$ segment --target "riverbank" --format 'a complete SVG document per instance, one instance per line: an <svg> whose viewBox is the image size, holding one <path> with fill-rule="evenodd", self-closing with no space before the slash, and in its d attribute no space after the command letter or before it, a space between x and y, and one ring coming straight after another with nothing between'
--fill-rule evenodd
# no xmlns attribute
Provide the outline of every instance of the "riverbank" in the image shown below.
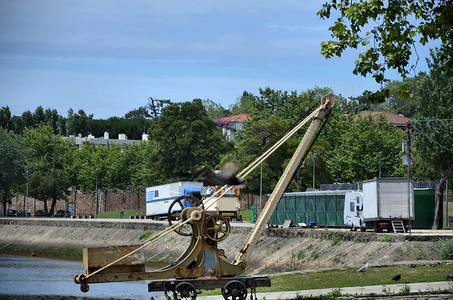
<svg viewBox="0 0 453 300"><path fill-rule="evenodd" d="M452 239L452 231L438 232L415 233L411 235L368 232L364 233L338 229L323 229L269 228L248 260L248 274L268 274L286 272L337 269L350 267L355 268L367 263L373 266L404 264L424 264L441 260L439 243L443 239ZM80 258L83 248L100 247L110 245L125 245L138 244L143 240L139 239L146 233L155 234L168 227L166 222L125 219L108 219L18 218L0 218L0 252L11 251L49 255L66 255ZM182 254L190 242L188 238L172 232L158 243L145 248L145 254L149 261L159 263L170 263ZM253 224L241 223L232 223L231 235L219 244L219 248L224 249L227 257L232 260L244 242Z"/></svg>

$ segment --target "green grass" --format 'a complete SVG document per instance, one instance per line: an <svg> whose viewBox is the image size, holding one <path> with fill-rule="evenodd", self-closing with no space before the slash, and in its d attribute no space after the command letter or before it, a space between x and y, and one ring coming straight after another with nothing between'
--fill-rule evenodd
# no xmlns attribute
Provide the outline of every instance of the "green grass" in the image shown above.
<svg viewBox="0 0 453 300"><path fill-rule="evenodd" d="M251 220L251 210L240 210L239 212L242 217L242 220L245 221L250 222Z"/></svg>
<svg viewBox="0 0 453 300"><path fill-rule="evenodd" d="M111 211L100 214L98 214L97 218L117 218L117 219L121 218L120 213L122 211ZM124 216L123 214L123 218L129 218L129 217L134 215L137 213L146 213L146 211L144 210L123 210Z"/></svg>
<svg viewBox="0 0 453 300"><path fill-rule="evenodd" d="M301 290L348 287L359 286L388 285L397 283L404 284L420 282L428 282L445 281L447 276L453 273L453 265L447 265L444 263L439 267L419 266L415 268L410 268L406 266L372 267L365 273L360 273L356 272L356 268L349 268L345 270L332 270L320 272L313 272L271 276L271 287L261 288L257 288L257 293L270 292L295 291ZM203 291L203 296L214 295L221 295L220 289L210 291ZM391 280L396 274L402 274L401 280L397 282Z"/></svg>
<svg viewBox="0 0 453 300"><path fill-rule="evenodd" d="M272 287L268 288L260 288L256 290L259 292L266 292L287 291L328 288L337 288L353 286L384 285L395 284L396 282L391 280L396 274L402 274L402 279L397 283L405 284L409 283L424 282L445 281L447 276L453 273L453 265L446 265L445 263L438 267L420 266L414 268L410 268L406 266L395 266L374 268L372 267L365 273L358 273L355 269L337 270L333 270L321 272L314 272L302 274L292 274L275 276L271 277Z"/></svg>

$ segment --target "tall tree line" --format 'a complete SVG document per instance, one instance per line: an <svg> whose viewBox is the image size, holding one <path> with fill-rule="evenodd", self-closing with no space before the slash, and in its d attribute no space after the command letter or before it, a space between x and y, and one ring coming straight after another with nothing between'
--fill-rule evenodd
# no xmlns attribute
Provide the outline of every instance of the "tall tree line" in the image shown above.
<svg viewBox="0 0 453 300"><path fill-rule="evenodd" d="M99 189L104 193L119 190L131 190L142 191L148 186L182 180L195 180L194 176L202 166L213 168L220 166L224 161L234 160L243 166L270 142L299 118L326 93L331 92L329 88L316 88L302 92L274 90L268 87L259 90L258 96L245 91L228 110L210 101L196 99L191 102L171 103L161 109L160 115L147 122L150 141L124 148L114 145L98 148L88 143L80 151L61 139L61 134L57 133L51 120L36 127L27 128L23 134L15 134L2 120L2 153L11 153L2 157L1 173L2 199L5 209L8 199L16 192L23 191L26 171L29 171L32 196L43 201L51 200L51 210L55 199L67 197L69 190L76 199L77 191L94 192L97 171ZM382 177L403 177L407 174L401 156L401 144L406 138L406 132L391 125L385 119L373 120L369 117L358 118L356 114L362 110L388 111L397 112L402 109L410 112L414 125L412 132L414 143L414 165L411 172L415 180L438 180L437 204L441 203L441 197L452 171L453 117L448 96L453 85L450 78L443 76L443 61L433 52L430 61L431 71L402 81L388 83L390 94L383 104L370 104L364 99L346 99L338 95L329 121L309 153L312 159L306 159L293 178L287 191L303 191L312 185L312 163L316 163L316 187L323 183L344 182L356 182L378 176L378 157L372 153L381 152L382 168ZM301 138L301 133L288 142L263 163L263 193L271 192ZM247 113L251 118L245 124L244 129L236 133L233 141L227 141L213 120L229 112ZM259 170L248 178L247 192L259 193ZM411 89L410 97L403 97L399 91L400 84ZM436 227L441 225L441 211L436 214ZM17 157L13 161L6 157ZM143 125L138 123L141 130Z"/></svg>

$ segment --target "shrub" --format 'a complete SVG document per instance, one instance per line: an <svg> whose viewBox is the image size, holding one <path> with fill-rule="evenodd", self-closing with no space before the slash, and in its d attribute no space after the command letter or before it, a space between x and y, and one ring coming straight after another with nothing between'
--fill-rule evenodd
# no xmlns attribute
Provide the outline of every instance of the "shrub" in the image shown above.
<svg viewBox="0 0 453 300"><path fill-rule="evenodd" d="M342 237L340 236L336 236L333 240L331 244L331 246L334 246L338 244L342 241Z"/></svg>
<svg viewBox="0 0 453 300"><path fill-rule="evenodd" d="M445 239L441 241L440 242L440 250L441 258L446 260L450 260L453 259L453 239Z"/></svg>
<svg viewBox="0 0 453 300"><path fill-rule="evenodd" d="M395 238L392 236L387 236L380 240L380 241L384 242L388 242L390 243L395 242Z"/></svg>
<svg viewBox="0 0 453 300"><path fill-rule="evenodd" d="M334 289L334 290L327 294L322 297L323 300L334 300L342 296L342 294L340 290L338 289Z"/></svg>

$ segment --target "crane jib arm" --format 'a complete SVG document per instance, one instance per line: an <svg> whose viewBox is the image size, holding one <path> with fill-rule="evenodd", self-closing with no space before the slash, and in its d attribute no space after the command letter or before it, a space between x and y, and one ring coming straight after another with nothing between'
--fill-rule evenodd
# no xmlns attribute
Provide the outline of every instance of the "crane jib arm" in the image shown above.
<svg viewBox="0 0 453 300"><path fill-rule="evenodd" d="M317 109L317 113L311 116L313 119L310 125L282 175L265 206L262 210L255 224L238 254L232 264L237 264L247 261L247 253L251 253L252 249L256 244L263 232L265 227L288 185L293 175L307 151L309 146L315 135L320 125L327 114L334 104L334 95L330 93L321 98L320 105Z"/></svg>

